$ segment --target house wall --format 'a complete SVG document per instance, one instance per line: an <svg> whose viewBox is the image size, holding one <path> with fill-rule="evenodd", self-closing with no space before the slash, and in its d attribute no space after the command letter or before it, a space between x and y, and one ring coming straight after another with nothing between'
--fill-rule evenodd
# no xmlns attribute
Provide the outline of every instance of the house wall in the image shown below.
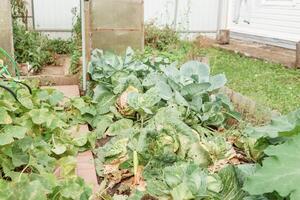
<svg viewBox="0 0 300 200"><path fill-rule="evenodd" d="M240 15L240 19L238 23L233 22L236 4L237 0L229 0L228 8L229 15L227 21L227 26L232 32L232 37L240 38L262 42L270 44L289 48L294 49L295 47L295 43L300 40L300 0L247 0L251 3L247 6L242 6ZM245 19L249 19L250 24L243 22Z"/></svg>
<svg viewBox="0 0 300 200"><path fill-rule="evenodd" d="M159 25L163 25L175 26L174 22L177 21L176 26L177 30L182 31L190 31L194 32L201 31L210 31L208 32L216 31L218 27L218 12L219 0L178 0L177 18L175 21L175 12L176 0L144 0L145 8L145 23L154 22Z"/></svg>

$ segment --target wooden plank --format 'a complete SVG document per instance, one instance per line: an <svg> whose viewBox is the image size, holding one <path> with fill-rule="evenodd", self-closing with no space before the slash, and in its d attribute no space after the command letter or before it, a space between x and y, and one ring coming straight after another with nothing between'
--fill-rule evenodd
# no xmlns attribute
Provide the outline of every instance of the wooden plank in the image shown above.
<svg viewBox="0 0 300 200"><path fill-rule="evenodd" d="M221 30L218 32L217 39L217 43L222 45L229 44L230 42L230 30L229 30L223 29L225 30Z"/></svg>
<svg viewBox="0 0 300 200"><path fill-rule="evenodd" d="M296 65L295 63L296 68L300 68L300 40L296 45Z"/></svg>

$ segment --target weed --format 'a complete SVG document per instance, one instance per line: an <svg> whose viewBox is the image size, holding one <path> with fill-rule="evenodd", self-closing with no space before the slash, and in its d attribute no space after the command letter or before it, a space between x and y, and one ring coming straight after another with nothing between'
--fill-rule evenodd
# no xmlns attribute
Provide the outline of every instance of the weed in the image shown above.
<svg viewBox="0 0 300 200"><path fill-rule="evenodd" d="M160 28L156 26L152 23L145 25L145 45L156 49L162 51L162 50L166 50L170 45L175 45L179 43L179 35L174 30L167 26L162 28Z"/></svg>

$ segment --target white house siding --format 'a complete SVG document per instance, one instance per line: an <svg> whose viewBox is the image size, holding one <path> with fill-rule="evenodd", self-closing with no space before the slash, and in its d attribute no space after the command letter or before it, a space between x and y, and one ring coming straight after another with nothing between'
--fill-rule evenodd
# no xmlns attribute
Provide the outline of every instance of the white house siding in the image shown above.
<svg viewBox="0 0 300 200"><path fill-rule="evenodd" d="M144 0L144 18L146 23L155 22L155 24L163 26L165 25L169 25L169 26L173 25L175 12L175 0Z"/></svg>
<svg viewBox="0 0 300 200"><path fill-rule="evenodd" d="M216 31L218 24L218 12L219 0L178 0L177 21L177 25L176 23L177 30L184 31ZM165 25L174 26L175 18L175 10L176 0L144 0L145 18L146 23L150 22L154 22L159 25Z"/></svg>
<svg viewBox="0 0 300 200"><path fill-rule="evenodd" d="M249 7L242 6L241 13L241 17L239 23L237 24L233 22L235 3L240 0L229 0L229 8L228 27L233 33L233 37L248 39L267 43L280 46L295 49L295 43L300 40L300 0L249 0L247 1L252 2L251 7L251 11L247 10ZM242 21L249 17L250 25ZM249 15L250 14L247 18L247 11Z"/></svg>

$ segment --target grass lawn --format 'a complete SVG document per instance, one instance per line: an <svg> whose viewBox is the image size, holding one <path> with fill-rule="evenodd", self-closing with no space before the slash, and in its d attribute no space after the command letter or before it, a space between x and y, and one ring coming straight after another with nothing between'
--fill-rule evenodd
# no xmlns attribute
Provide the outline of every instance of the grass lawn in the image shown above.
<svg viewBox="0 0 300 200"><path fill-rule="evenodd" d="M284 114L297 109L300 108L300 70L287 69L280 65L269 63L259 60L242 56L228 51L211 48L200 50L209 56L212 73L216 74L224 72L228 80L228 86L232 89L255 100L259 104L267 106Z"/></svg>

